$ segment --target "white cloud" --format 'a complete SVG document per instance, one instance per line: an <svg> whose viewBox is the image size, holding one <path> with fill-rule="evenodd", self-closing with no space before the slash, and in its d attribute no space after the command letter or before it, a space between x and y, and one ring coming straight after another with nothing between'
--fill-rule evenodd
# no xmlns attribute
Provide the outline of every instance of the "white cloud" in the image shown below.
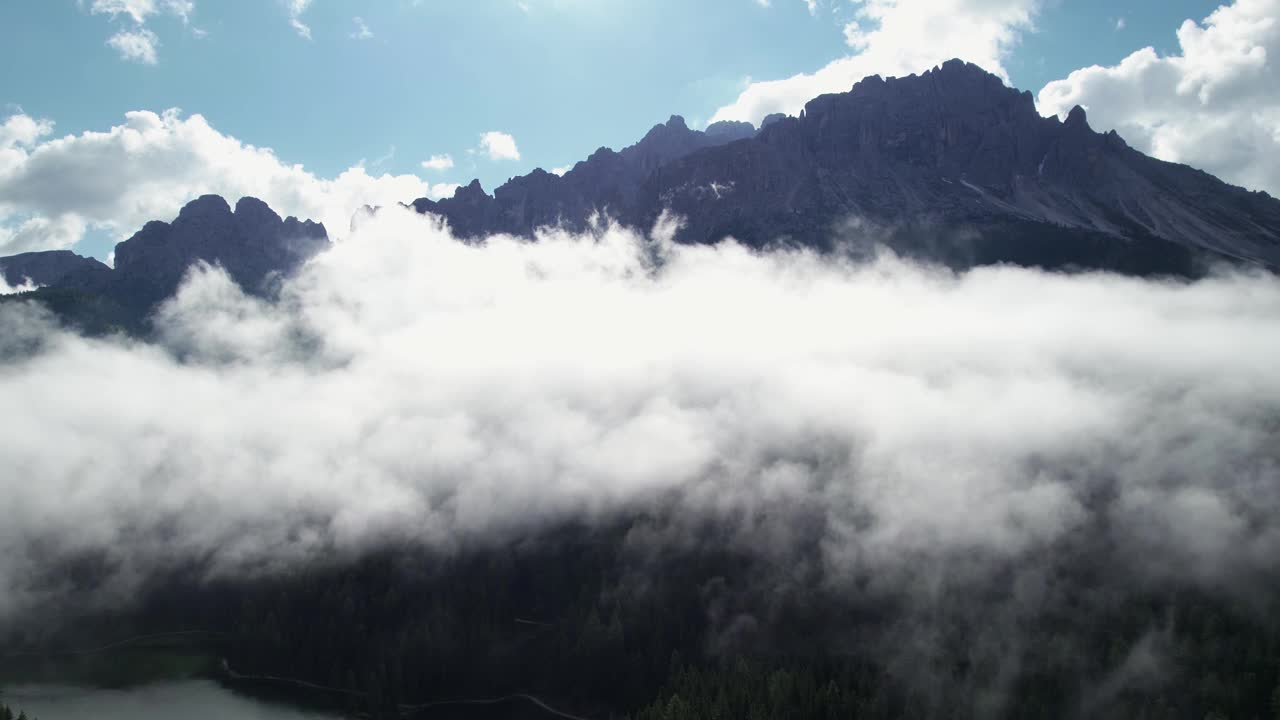
<svg viewBox="0 0 1280 720"><path fill-rule="evenodd" d="M1115 21L1115 30L1119 31L1125 29L1127 25L1126 19L1123 16Z"/></svg>
<svg viewBox="0 0 1280 720"><path fill-rule="evenodd" d="M312 0L285 0L287 4L287 8L289 15L290 24L300 37L308 40L312 39L311 28L306 24L302 22L301 17L307 10L311 4Z"/></svg>
<svg viewBox="0 0 1280 720"><path fill-rule="evenodd" d="M78 215L69 213L54 217L17 215L11 218L4 217L4 213L0 209L0 256L23 252L67 248L72 246L81 239L87 229L87 222Z"/></svg>
<svg viewBox="0 0 1280 720"><path fill-rule="evenodd" d="M121 30L107 40L107 44L118 51L122 59L139 62L144 64L155 65L158 61L156 49L159 44L159 40L155 34L146 28L139 28L135 30Z"/></svg>
<svg viewBox="0 0 1280 720"><path fill-rule="evenodd" d="M35 119L20 112L6 119L0 126L0 152L15 148L32 146L39 138L52 134L54 122L43 119ZM4 171L7 165L0 162L0 172Z"/></svg>
<svg viewBox="0 0 1280 720"><path fill-rule="evenodd" d="M810 74L799 74L783 80L752 82L734 102L718 109L711 121L744 120L758 124L767 114L780 112L796 116L807 101L820 94L847 91L855 83L868 75L904 75L921 72L957 56L1008 79L1003 63L1025 29L1029 29L1042 0L866 0L857 7L857 20L845 26L845 36L854 54L841 58Z"/></svg>
<svg viewBox="0 0 1280 720"><path fill-rule="evenodd" d="M558 176L562 176L566 174L572 168L569 166L561 166L559 167L555 167L550 170L550 173Z"/></svg>
<svg viewBox="0 0 1280 720"><path fill-rule="evenodd" d="M454 162L452 158L449 154L444 154L440 155L433 155L427 160L422 162L421 166L425 169L441 171L450 169L454 167Z"/></svg>
<svg viewBox="0 0 1280 720"><path fill-rule="evenodd" d="M191 17L195 11L195 5L194 0L166 0L165 7L182 21L184 25L189 24Z"/></svg>
<svg viewBox="0 0 1280 720"><path fill-rule="evenodd" d="M133 29L121 29L107 40L107 44L118 51L122 59L153 65L158 63L157 47L161 44L156 34L145 26L151 16L164 12L177 17L184 25L188 25L195 10L195 0L94 0L89 9L91 14L109 15L113 20L121 15L130 18L134 24ZM201 38L206 34L203 30L193 29L194 33Z"/></svg>
<svg viewBox="0 0 1280 720"><path fill-rule="evenodd" d="M89 11L94 14L106 14L114 17L120 15L127 15L137 24L144 24L149 16L157 12L157 6L155 0L93 0Z"/></svg>
<svg viewBox="0 0 1280 720"><path fill-rule="evenodd" d="M217 131L200 115L185 116L173 109L161 114L145 111L127 113L125 122L108 130L41 140L51 132L52 124L19 114L0 124L0 255L23 250L64 248L73 245L89 226L102 228L119 238L128 237L149 220L171 220L183 205L203 193L218 193L234 201L245 194L261 198L280 213L323 221L333 236L345 235L353 212L364 205L385 205L452 191L452 185L433 186L414 175L371 175L360 165L331 178L319 178L299 165L283 162L269 149L252 146Z"/></svg>
<svg viewBox="0 0 1280 720"><path fill-rule="evenodd" d="M480 150L492 160L520 160L520 155L514 136L503 132L491 131L484 133L481 137Z"/></svg>
<svg viewBox="0 0 1280 720"><path fill-rule="evenodd" d="M355 28L350 35L351 39L362 40L366 40L374 38L374 34L363 19L358 16L353 18Z"/></svg>
<svg viewBox="0 0 1280 720"><path fill-rule="evenodd" d="M9 285L3 274L0 274L0 295L5 295L29 292L39 289L41 286L36 284L29 278L23 278L22 282L15 285Z"/></svg>
<svg viewBox="0 0 1280 720"><path fill-rule="evenodd" d="M1274 59L1280 58L1280 0L1239 0L1216 10L1200 23L1188 20L1177 30L1180 53L1162 57L1151 47L1138 50L1113 67L1086 67L1044 87L1038 97L1041 112L1063 116L1076 104L1087 108L1091 125L1100 130L1116 129L1134 147L1162 159L1190 164L1236 184L1280 195L1280 121L1280 68Z"/></svg>
<svg viewBox="0 0 1280 720"><path fill-rule="evenodd" d="M614 228L579 237L550 232L535 244L508 237L459 243L431 220L392 206L361 223L353 236L307 266L275 306L244 295L218 270L199 270L157 317L161 347L113 340L87 340L47 329L21 307L0 304L0 395L14 411L0 416L0 486L6 512L0 533L0 612L37 597L36 571L87 550L107 554L102 564L136 580L169 563L207 557L223 571L276 567L321 553L330 557L391 539L447 548L480 536L502 538L568 519L594 520L670 498L674 522L710 517L741 524L742 549L786 555L797 508L820 537L809 558L833 584L861 574L889 584L957 559L974 572L990 557L1003 569L1039 565L1054 542L1097 531L1122 575L1176 570L1180 581L1219 590L1215 580L1230 572L1271 573L1280 547L1280 430L1266 420L1279 414L1280 285L1267 276L1219 277L1193 284L991 267L958 275L886 259L862 266L807 252L756 252L734 244L675 246L663 230L648 238Z"/></svg>
<svg viewBox="0 0 1280 720"><path fill-rule="evenodd" d="M438 200L443 198L452 197L461 185L454 183L439 183L435 184L430 184L424 193L424 196L434 200Z"/></svg>

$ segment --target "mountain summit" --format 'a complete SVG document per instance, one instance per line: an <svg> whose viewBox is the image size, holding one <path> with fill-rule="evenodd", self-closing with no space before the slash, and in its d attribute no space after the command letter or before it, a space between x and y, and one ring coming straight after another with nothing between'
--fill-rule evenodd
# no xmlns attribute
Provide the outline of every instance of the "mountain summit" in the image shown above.
<svg viewBox="0 0 1280 720"><path fill-rule="evenodd" d="M560 178L539 170L504 184L490 196L468 187L449 200L416 200L415 209L444 217L461 236L480 236L498 232L526 235L547 224L582 229L597 210L628 224L647 227L666 209L686 219L677 241L711 243L730 235L753 247L782 242L823 248L874 241L915 256L963 267L1002 262L1053 268L1084 267L1135 273L1193 273L1205 260L1234 259L1280 268L1280 201L1227 184L1191 167L1155 160L1131 148L1114 132L1102 134L1090 129L1084 109L1076 107L1064 121L1040 116L1030 93L1017 91L977 66L954 59L924 74L900 78L867 77L845 93L824 95L810 101L798 118L771 116L757 133L748 123L715 124L704 133L689 129L679 116L653 128L639 143L616 153L603 147Z"/></svg>
<svg viewBox="0 0 1280 720"><path fill-rule="evenodd" d="M278 280L295 272L306 260L330 246L324 225L291 217L283 219L264 202L252 197L241 198L233 209L223 197L206 194L185 205L173 222L150 221L130 238L115 245L115 268L65 251L26 254L0 259L0 271L12 286L29 280L42 287L31 294L65 320L81 329L96 333L118 330L145 331L148 314L161 302L175 292L191 266L201 262L221 266L236 283L248 293L269 297L278 287Z"/></svg>
<svg viewBox="0 0 1280 720"><path fill-rule="evenodd" d="M698 132L677 115L651 129L640 141L618 152L602 147L561 176L539 169L501 185L490 196L476 180L444 200L416 199L414 209L444 217L458 237L471 238L500 233L529 236L548 225L582 231L601 213L641 229L650 227L668 210L683 218L676 241L709 244L730 236L754 248L780 244L858 252L884 245L906 255L959 268L996 263L1052 268L1100 269L1132 274L1198 275L1217 260L1280 268L1280 202L1265 193L1245 191L1188 166L1155 160L1129 147L1116 133L1095 133L1079 106L1063 120L1039 116L1030 93L1016 91L975 65L953 60L918 76L864 79L847 92L813 98L798 117L770 115L759 130L748 123L720 122ZM243 197L233 209L222 197L208 195L190 202L172 223L151 222L116 248L116 268L64 252L0 258L0 271L13 286L29 280L46 286L34 296L82 328L143 328L149 310L175 290L189 267L199 260L221 265L249 293L270 294L276 282L329 244L323 225L279 216L260 200Z"/></svg>

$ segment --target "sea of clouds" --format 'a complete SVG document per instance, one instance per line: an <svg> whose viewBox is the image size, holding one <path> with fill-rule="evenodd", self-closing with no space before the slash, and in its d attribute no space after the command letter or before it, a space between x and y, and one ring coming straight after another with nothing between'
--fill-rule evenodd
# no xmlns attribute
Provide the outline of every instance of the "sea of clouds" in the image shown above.
<svg viewBox="0 0 1280 720"><path fill-rule="evenodd" d="M1112 554L1146 578L1171 574L1207 586L1272 576L1280 540L1280 282L1266 273L1226 272L1195 282L987 267L959 273L884 256L859 262L799 250L753 251L728 240L713 246L674 246L669 220L647 234L607 225L580 236L547 231L535 243L503 236L464 244L434 219L393 208L360 218L350 237L310 263L273 302L246 295L218 268L200 267L155 317L155 341L86 338L62 329L33 305L0 303L0 618L11 617L67 589L47 573L61 562L91 556L106 564L116 599L156 571L196 561L215 574L266 572L319 558L343 557L389 543L417 543L444 551L486 538L508 538L567 520L600 520L660 503L670 512L715 519L734 530L737 543L779 555L798 534L817 533L815 562L830 583L870 571L879 583L922 582L917 569L971 557L1020 562L1076 533L1105 527Z"/></svg>

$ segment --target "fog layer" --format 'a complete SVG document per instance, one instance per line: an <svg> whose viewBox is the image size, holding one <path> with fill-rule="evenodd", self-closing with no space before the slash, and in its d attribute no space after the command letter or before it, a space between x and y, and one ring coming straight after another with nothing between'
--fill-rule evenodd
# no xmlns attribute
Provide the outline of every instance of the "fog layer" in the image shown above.
<svg viewBox="0 0 1280 720"><path fill-rule="evenodd" d="M717 518L741 546L784 556L806 535L805 558L831 584L869 573L882 584L927 584L920 570L965 560L966 572L981 573L984 561L1019 562L1073 534L1105 527L1113 556L1143 578L1173 574L1208 586L1273 572L1280 533L1280 284L1271 275L1227 274L1196 282L1150 281L1099 274L1059 275L999 266L955 274L886 257L858 264L799 251L752 252L730 241L709 247L675 246L663 224L648 237L614 227L581 236L549 233L532 243L501 236L467 245L429 218L387 209L362 221L350 238L316 259L271 304L245 295L217 268L200 267L156 319L160 341L92 340L64 332L32 305L0 303L0 619L66 590L41 572L60 560L90 557L106 563L117 599L156 570L196 560L216 574L270 572L295 562L346 555L389 542L416 542L445 551L464 543L510 537L567 519L596 520L660 504L683 516Z"/></svg>

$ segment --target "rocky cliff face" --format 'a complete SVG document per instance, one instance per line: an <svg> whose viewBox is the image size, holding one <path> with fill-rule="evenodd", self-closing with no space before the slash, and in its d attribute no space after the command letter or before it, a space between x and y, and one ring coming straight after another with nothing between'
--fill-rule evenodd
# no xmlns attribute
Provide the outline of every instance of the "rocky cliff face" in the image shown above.
<svg viewBox="0 0 1280 720"><path fill-rule="evenodd" d="M30 282L38 286L47 286L61 284L71 276L87 274L110 273L110 268L96 259L83 257L67 250L26 253L0 258L0 275L8 285L16 287Z"/></svg>
<svg viewBox="0 0 1280 720"><path fill-rule="evenodd" d="M1230 259L1280 269L1280 200L1231 186L1193 168L1155 160L1132 149L1116 133L1096 134L1079 107L1063 121L1038 115L1031 94L1014 90L976 66L952 61L919 76L863 79L848 92L814 98L799 117L769 116L759 131L746 123L715 123L704 131L691 130L678 115L649 131L641 141L618 152L602 147L562 177L539 170L507 182L490 195L475 181L444 201L416 200L417 211L442 215L462 238L499 233L530 235L544 225L583 230L598 212L645 229L667 210L686 219L676 240L704 244L730 236L755 247L783 243L851 251L883 244L907 254L962 267L1003 262L1034 266L1098 268L1130 273L1196 274L1213 260ZM152 222L116 248L116 269L65 251L0 258L0 269L11 286L30 280L48 287L36 293L60 313L87 327L141 327L149 310L174 291L190 266L199 260L221 265L247 292L270 295L277 281L329 245L323 225L279 216L260 200L243 198L232 208L219 196L204 196L187 205L172 223Z"/></svg>
<svg viewBox="0 0 1280 720"><path fill-rule="evenodd" d="M1118 135L1094 133L1079 107L1064 121L1039 116L1030 93L1016 91L976 66L955 60L916 77L864 79L848 92L814 98L798 118L771 116L757 134L737 126L697 135L676 118L653 129L640 143L617 154L603 148L560 180L539 171L499 187L491 199L475 185L451 201L414 203L420 211L442 214L463 236L502 232L527 234L542 224L581 228L593 212L604 211L627 223L647 227L666 209L687 219L678 240L703 244L730 235L752 246L783 242L827 248L834 243L885 244L902 251L959 266L1003 262L1050 267L1080 266L1140 273L1192 273L1206 260L1228 257L1280 268L1280 201L1226 184L1196 169L1152 159L1130 148Z"/></svg>
<svg viewBox="0 0 1280 720"><path fill-rule="evenodd" d="M582 230L597 211L623 216L637 206L643 183L662 167L699 150L726 145L755 136L755 128L748 123L723 122L713 124L704 131L691 130L681 116L672 116L666 123L655 126L637 143L618 152L602 147L561 177L540 170L502 184L491 197L475 182L456 191L454 197L436 201L424 198L412 203L419 212L438 214L447 217L456 233L466 237L502 232L520 235L531 235L537 228L550 225Z"/></svg>
<svg viewBox="0 0 1280 720"><path fill-rule="evenodd" d="M265 202L249 197L240 199L233 212L225 199L215 195L206 195L187 204L172 223L153 221L129 239L118 244L115 252L116 282L142 294L163 297L173 292L190 266L199 261L221 265L245 291L259 294L269 292L273 278L290 274L309 258L329 245L327 234L323 225L295 218L281 219Z"/></svg>
<svg viewBox="0 0 1280 720"><path fill-rule="evenodd" d="M278 281L298 269L308 259L330 245L324 225L291 217L284 220L259 199L243 197L233 210L221 196L206 195L187 204L172 223L150 221L136 235L116 245L114 270L93 259L79 257L70 252L36 253L0 259L0 269L21 283L25 277L44 287L33 295L68 323L94 334L119 330L146 333L147 317L157 304L172 295L191 266L201 261L222 266L247 293L269 296L278 286Z"/></svg>

